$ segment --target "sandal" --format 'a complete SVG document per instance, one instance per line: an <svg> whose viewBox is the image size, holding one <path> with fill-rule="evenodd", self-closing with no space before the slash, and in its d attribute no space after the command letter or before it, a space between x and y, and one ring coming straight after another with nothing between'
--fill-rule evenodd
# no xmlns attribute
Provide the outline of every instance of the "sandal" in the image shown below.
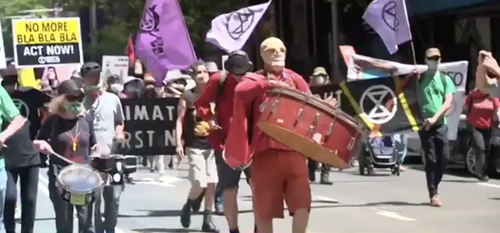
<svg viewBox="0 0 500 233"><path fill-rule="evenodd" d="M430 201L430 206L435 207L441 207L443 204L441 200L440 200L438 195L436 195L432 197Z"/></svg>

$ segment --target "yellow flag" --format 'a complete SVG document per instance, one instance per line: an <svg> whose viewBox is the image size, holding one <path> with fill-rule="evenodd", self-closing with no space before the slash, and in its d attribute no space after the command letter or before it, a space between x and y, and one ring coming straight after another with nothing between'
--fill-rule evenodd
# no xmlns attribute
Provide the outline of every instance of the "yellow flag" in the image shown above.
<svg viewBox="0 0 500 233"><path fill-rule="evenodd" d="M40 83L36 80L34 70L33 68L28 68L24 69L20 69L18 72L18 76L19 76L18 80L20 85L24 87L31 87L40 90Z"/></svg>

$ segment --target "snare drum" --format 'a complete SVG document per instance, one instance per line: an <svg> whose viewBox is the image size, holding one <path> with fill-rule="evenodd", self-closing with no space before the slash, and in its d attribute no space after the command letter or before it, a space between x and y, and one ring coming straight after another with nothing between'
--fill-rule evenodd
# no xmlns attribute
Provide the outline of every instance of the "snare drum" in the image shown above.
<svg viewBox="0 0 500 233"><path fill-rule="evenodd" d="M267 100L260 106L261 116L257 124L260 130L271 138L296 151L314 160L340 169L344 169L350 167L351 161L356 157L359 146L364 137L361 125L353 118L345 113L339 108L335 108L328 103L318 98L300 91L291 89L274 89L269 92Z"/></svg>
<svg viewBox="0 0 500 233"><path fill-rule="evenodd" d="M66 167L61 170L57 177L57 181L56 185L59 191L59 193L62 199L74 205L85 206L93 202L100 194L103 183L102 179L98 172L87 165L81 164L74 164Z"/></svg>

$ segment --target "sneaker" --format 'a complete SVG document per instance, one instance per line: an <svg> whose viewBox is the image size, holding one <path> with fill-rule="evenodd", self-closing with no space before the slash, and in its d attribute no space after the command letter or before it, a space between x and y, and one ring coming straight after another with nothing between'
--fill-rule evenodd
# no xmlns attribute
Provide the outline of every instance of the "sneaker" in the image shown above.
<svg viewBox="0 0 500 233"><path fill-rule="evenodd" d="M443 204L441 200L440 200L438 195L436 195L432 197L430 201L430 206L435 207L441 207Z"/></svg>
<svg viewBox="0 0 500 233"><path fill-rule="evenodd" d="M191 223L191 207L189 202L183 206L183 207L181 211L180 217L181 225L185 228L189 228L189 227Z"/></svg>
<svg viewBox="0 0 500 233"><path fill-rule="evenodd" d="M489 180L489 176L487 175L481 175L477 176L477 177L480 182L488 182Z"/></svg>

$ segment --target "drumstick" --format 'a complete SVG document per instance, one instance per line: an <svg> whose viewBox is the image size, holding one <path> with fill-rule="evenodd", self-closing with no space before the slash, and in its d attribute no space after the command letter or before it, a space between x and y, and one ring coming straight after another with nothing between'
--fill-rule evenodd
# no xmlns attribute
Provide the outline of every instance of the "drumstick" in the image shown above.
<svg viewBox="0 0 500 233"><path fill-rule="evenodd" d="M74 164L76 163L59 154L55 152L51 152L50 155L53 155L63 160L69 164Z"/></svg>

